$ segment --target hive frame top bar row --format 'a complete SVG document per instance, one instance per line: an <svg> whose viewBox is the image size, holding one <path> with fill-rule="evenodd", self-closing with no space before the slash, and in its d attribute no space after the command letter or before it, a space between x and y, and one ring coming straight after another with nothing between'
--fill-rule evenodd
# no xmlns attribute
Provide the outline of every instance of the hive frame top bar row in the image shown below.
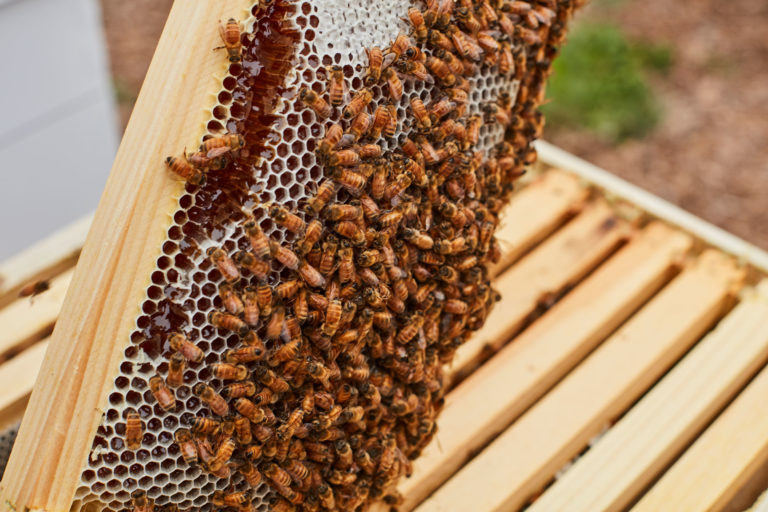
<svg viewBox="0 0 768 512"><path fill-rule="evenodd" d="M764 272L768 272L768 252L716 226L669 202L614 175L543 140L539 140L535 144L541 162L573 173L595 186L602 189L610 195L623 199L639 207L649 214L677 226L709 244L735 256L741 260Z"/></svg>

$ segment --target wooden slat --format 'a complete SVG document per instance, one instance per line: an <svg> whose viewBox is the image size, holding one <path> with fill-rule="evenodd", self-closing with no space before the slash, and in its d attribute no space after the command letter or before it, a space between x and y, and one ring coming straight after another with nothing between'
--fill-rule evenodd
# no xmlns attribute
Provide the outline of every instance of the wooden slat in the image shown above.
<svg viewBox="0 0 768 512"><path fill-rule="evenodd" d="M765 412L765 402L768 395L768 369L764 369L758 376L736 399L708 430L703 433L662 478L641 500L633 510L661 510L664 505L675 511L686 512L714 511L723 510L758 470L768 462L768 416Z"/></svg>
<svg viewBox="0 0 768 512"><path fill-rule="evenodd" d="M89 214L11 258L0 263L0 309L15 300L21 288L30 283L40 280L47 280L74 266L82 248L87 234L93 219L93 214Z"/></svg>
<svg viewBox="0 0 768 512"><path fill-rule="evenodd" d="M542 512L551 510L588 511L598 510L611 511L623 510L698 433L768 359L768 281L762 294L752 293L740 304L652 389L530 508L528 512ZM683 463L691 472L681 474L678 469L663 486L667 489L655 492L636 507L636 511L681 510L701 511L710 509L712 496L730 491L735 494L737 488L729 487L728 471L736 470L732 443L714 445L714 455L698 449L699 457ZM759 414L765 415L763 394L759 404L740 418L768 425L768 420L753 418ZM737 427L728 434L737 437L736 447L745 440ZM709 482L689 478L707 469ZM742 445L742 450L749 450L751 459L759 449L759 442L749 447ZM759 434L765 446L768 437L768 429ZM690 493L681 489L695 485ZM708 458L715 466L704 464Z"/></svg>
<svg viewBox="0 0 768 512"><path fill-rule="evenodd" d="M51 280L49 290L31 299L27 298L18 299L6 307L0 310L0 331L2 335L0 339L0 362L20 351L31 344L50 334L60 311L65 295L74 271L71 269Z"/></svg>
<svg viewBox="0 0 768 512"><path fill-rule="evenodd" d="M552 232L583 206L589 192L574 176L558 170L549 170L538 177L515 195L509 205L503 210L499 226L495 234L502 248L502 257L491 269L491 275L498 275L532 247Z"/></svg>
<svg viewBox="0 0 768 512"><path fill-rule="evenodd" d="M496 511L516 509L537 491L607 423L627 407L716 321L730 302L734 289L743 277L743 272L727 257L714 251L708 251L663 290L564 379L418 508L420 512L468 510ZM493 394L486 400L495 400Z"/></svg>
<svg viewBox="0 0 768 512"><path fill-rule="evenodd" d="M0 488L0 501L23 511L26 507L57 511L69 509L107 399L136 318L175 208L185 186L167 171L164 158L196 145L204 132L212 96L218 93L229 62L212 49L220 44L216 20L244 17L253 0L174 2L118 152L51 340L49 353L39 374Z"/></svg>
<svg viewBox="0 0 768 512"><path fill-rule="evenodd" d="M563 290L574 284L606 258L629 234L630 230L627 223L617 217L604 200L598 200L588 205L583 212L499 277L494 284L502 296L502 302L496 304L494 309L502 311L501 315L490 316L483 327L458 349L455 358L447 372L450 380L454 382L463 378L521 328L524 322L536 309L539 304L561 294Z"/></svg>
<svg viewBox="0 0 768 512"><path fill-rule="evenodd" d="M447 396L445 408L438 420L437 440L425 449L414 463L414 474L398 487L405 499L399 510L411 510L452 474L470 457L528 407L672 277L677 263L693 243L690 237L656 222L644 229L641 233L513 341L463 382ZM492 314L505 316L503 300Z"/></svg>
<svg viewBox="0 0 768 512"><path fill-rule="evenodd" d="M0 431L4 430L21 419L46 351L48 346L48 341L46 340L32 346L16 357L0 365Z"/></svg>

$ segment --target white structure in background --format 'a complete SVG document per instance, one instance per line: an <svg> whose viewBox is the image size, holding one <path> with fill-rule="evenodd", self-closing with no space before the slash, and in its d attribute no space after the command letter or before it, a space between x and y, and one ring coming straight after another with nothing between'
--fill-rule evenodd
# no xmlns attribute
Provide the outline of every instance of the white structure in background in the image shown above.
<svg viewBox="0 0 768 512"><path fill-rule="evenodd" d="M95 209L110 169L118 143L118 130L112 95L100 14L96 0L0 0L0 176L0 261L5 259Z"/></svg>

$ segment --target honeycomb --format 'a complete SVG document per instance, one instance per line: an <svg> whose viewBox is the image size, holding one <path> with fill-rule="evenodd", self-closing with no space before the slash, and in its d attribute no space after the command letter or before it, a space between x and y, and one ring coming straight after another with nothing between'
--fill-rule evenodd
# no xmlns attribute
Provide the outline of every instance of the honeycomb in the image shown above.
<svg viewBox="0 0 768 512"><path fill-rule="evenodd" d="M141 490L158 506L173 504L182 509L210 510L215 493L247 488L239 471L223 478L185 461L173 432L190 424L195 417L212 417L211 410L192 389L201 381L220 393L227 383L213 373L211 366L225 361L225 351L242 346L241 336L212 326L208 314L225 309L218 291L225 277L207 255L209 249L222 248L229 257L251 247L242 225L252 217L270 239L288 247L300 237L278 224L268 213L268 204L280 204L308 222L305 206L329 172L317 154L318 143L333 122L349 127L337 107L327 119L322 119L299 98L305 88L327 99L328 67L340 66L348 88L344 103L362 88L368 60L365 50L377 46L385 50L398 34L412 31L406 15L413 5L422 10L430 6L408 0L382 0L375 2L335 0L275 0L266 7L255 3L242 25L243 59L232 64L214 103L203 141L229 133L243 135L246 144L224 171L208 172L204 186L187 185L175 212L138 316L107 402L75 500L84 508L94 507L130 511L132 496ZM482 62L468 79L469 93L464 116L494 116L488 107L508 92L511 103L505 107L516 114L506 123L484 122L473 150L491 154L505 141L516 151L511 178L535 157L529 142L540 133L541 120L534 108L541 102L544 81L573 4L555 0L539 2L492 2L492 9L514 12L541 5L559 16L536 34L531 31L515 31L515 45L531 64L502 75L493 62ZM398 123L394 136L367 142L380 144L384 156L393 154L418 131L409 99L417 97L430 106L445 96L439 81L424 80L402 73L403 96L395 105ZM171 332L183 332L187 339L204 352L203 362L187 364L182 384L173 390L177 404L175 411L164 411L150 390L150 377L168 375L171 350L168 339ZM280 501L268 478L248 494L254 510L266 510ZM137 411L143 426L140 448L131 450L125 445L127 412ZM276 258L271 265L267 283L273 288L293 276ZM370 112L390 101L385 82L371 86ZM432 57L435 49L429 44L416 45L426 57ZM333 199L348 203L352 196L342 189ZM280 421L285 421L285 404L276 404ZM499 193L500 205L512 189L508 187ZM524 24L524 14L511 14L516 23ZM450 360L452 352L447 349L440 362ZM408 457L419 455L420 445ZM472 2L457 2L458 9ZM540 36L543 42L525 41ZM439 410L439 390L434 395Z"/></svg>

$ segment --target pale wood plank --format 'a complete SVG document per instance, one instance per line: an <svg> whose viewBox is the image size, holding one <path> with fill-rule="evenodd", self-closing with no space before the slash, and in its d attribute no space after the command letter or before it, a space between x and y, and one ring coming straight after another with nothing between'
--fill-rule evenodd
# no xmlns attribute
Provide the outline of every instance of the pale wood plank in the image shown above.
<svg viewBox="0 0 768 512"><path fill-rule="evenodd" d="M405 499L400 511L411 510L461 466L471 455L479 450L540 396L672 277L677 263L692 244L692 238L656 222L651 224L543 316L526 329L508 345L448 394L445 408L439 417L436 441L427 447L414 463L414 474L398 487ZM491 315L505 315L503 301Z"/></svg>
<svg viewBox="0 0 768 512"><path fill-rule="evenodd" d="M49 279L69 268L74 266L82 248L87 234L93 220L92 213L67 226L11 258L0 263L0 308L14 301L17 297L19 291L26 285L36 281Z"/></svg>
<svg viewBox="0 0 768 512"><path fill-rule="evenodd" d="M0 331L2 335L0 339L0 362L25 348L27 346L49 335L59 314L67 290L71 281L74 270L70 269L50 281L50 289L40 295L33 298L24 298L18 299L6 307L0 310Z"/></svg>
<svg viewBox="0 0 768 512"><path fill-rule="evenodd" d="M666 376L540 498L529 510L534 511L560 510L567 505L568 510L622 510L679 452L768 358L768 282L764 282L761 289L748 294L740 304ZM768 417L764 410L765 398L768 394L768 370L764 370L736 400L633 508L634 512L667 510L695 512L721 510L759 466L768 459Z"/></svg>
<svg viewBox="0 0 768 512"><path fill-rule="evenodd" d="M51 340L50 353L43 365L0 487L0 503L7 503L22 511L25 507L68 511L105 403L147 285L183 186L164 167L164 157L196 145L204 132L208 114L204 108L220 88L229 62L213 49L220 41L216 22L231 17L243 19L253 0L208 1L175 2L172 8L108 180Z"/></svg>
<svg viewBox="0 0 768 512"><path fill-rule="evenodd" d="M0 430L4 430L21 419L49 343L45 340L32 346L16 357L0 365Z"/></svg>
<svg viewBox="0 0 768 512"><path fill-rule="evenodd" d="M722 314L744 274L730 259L714 251L708 251L664 289L564 379L418 508L420 512L468 510L497 511L517 509L540 488L610 420L626 408L712 325Z"/></svg>
<svg viewBox="0 0 768 512"><path fill-rule="evenodd" d="M589 193L589 189L584 186L572 175L553 169L544 173L514 195L509 205L503 211L495 236L499 240L502 250L501 260L490 268L492 276L502 272L531 248L560 226L569 217L581 209Z"/></svg>
<svg viewBox="0 0 768 512"><path fill-rule="evenodd" d="M448 378L453 382L460 380L491 354L497 350L518 330L541 303L561 294L563 290L577 282L615 250L619 243L628 237L631 230L628 224L617 216L604 200L598 200L586 206L582 213L499 277L494 285L502 294L502 301L495 305L494 310L502 312L489 317L485 325L457 350L454 360L447 370Z"/></svg>

